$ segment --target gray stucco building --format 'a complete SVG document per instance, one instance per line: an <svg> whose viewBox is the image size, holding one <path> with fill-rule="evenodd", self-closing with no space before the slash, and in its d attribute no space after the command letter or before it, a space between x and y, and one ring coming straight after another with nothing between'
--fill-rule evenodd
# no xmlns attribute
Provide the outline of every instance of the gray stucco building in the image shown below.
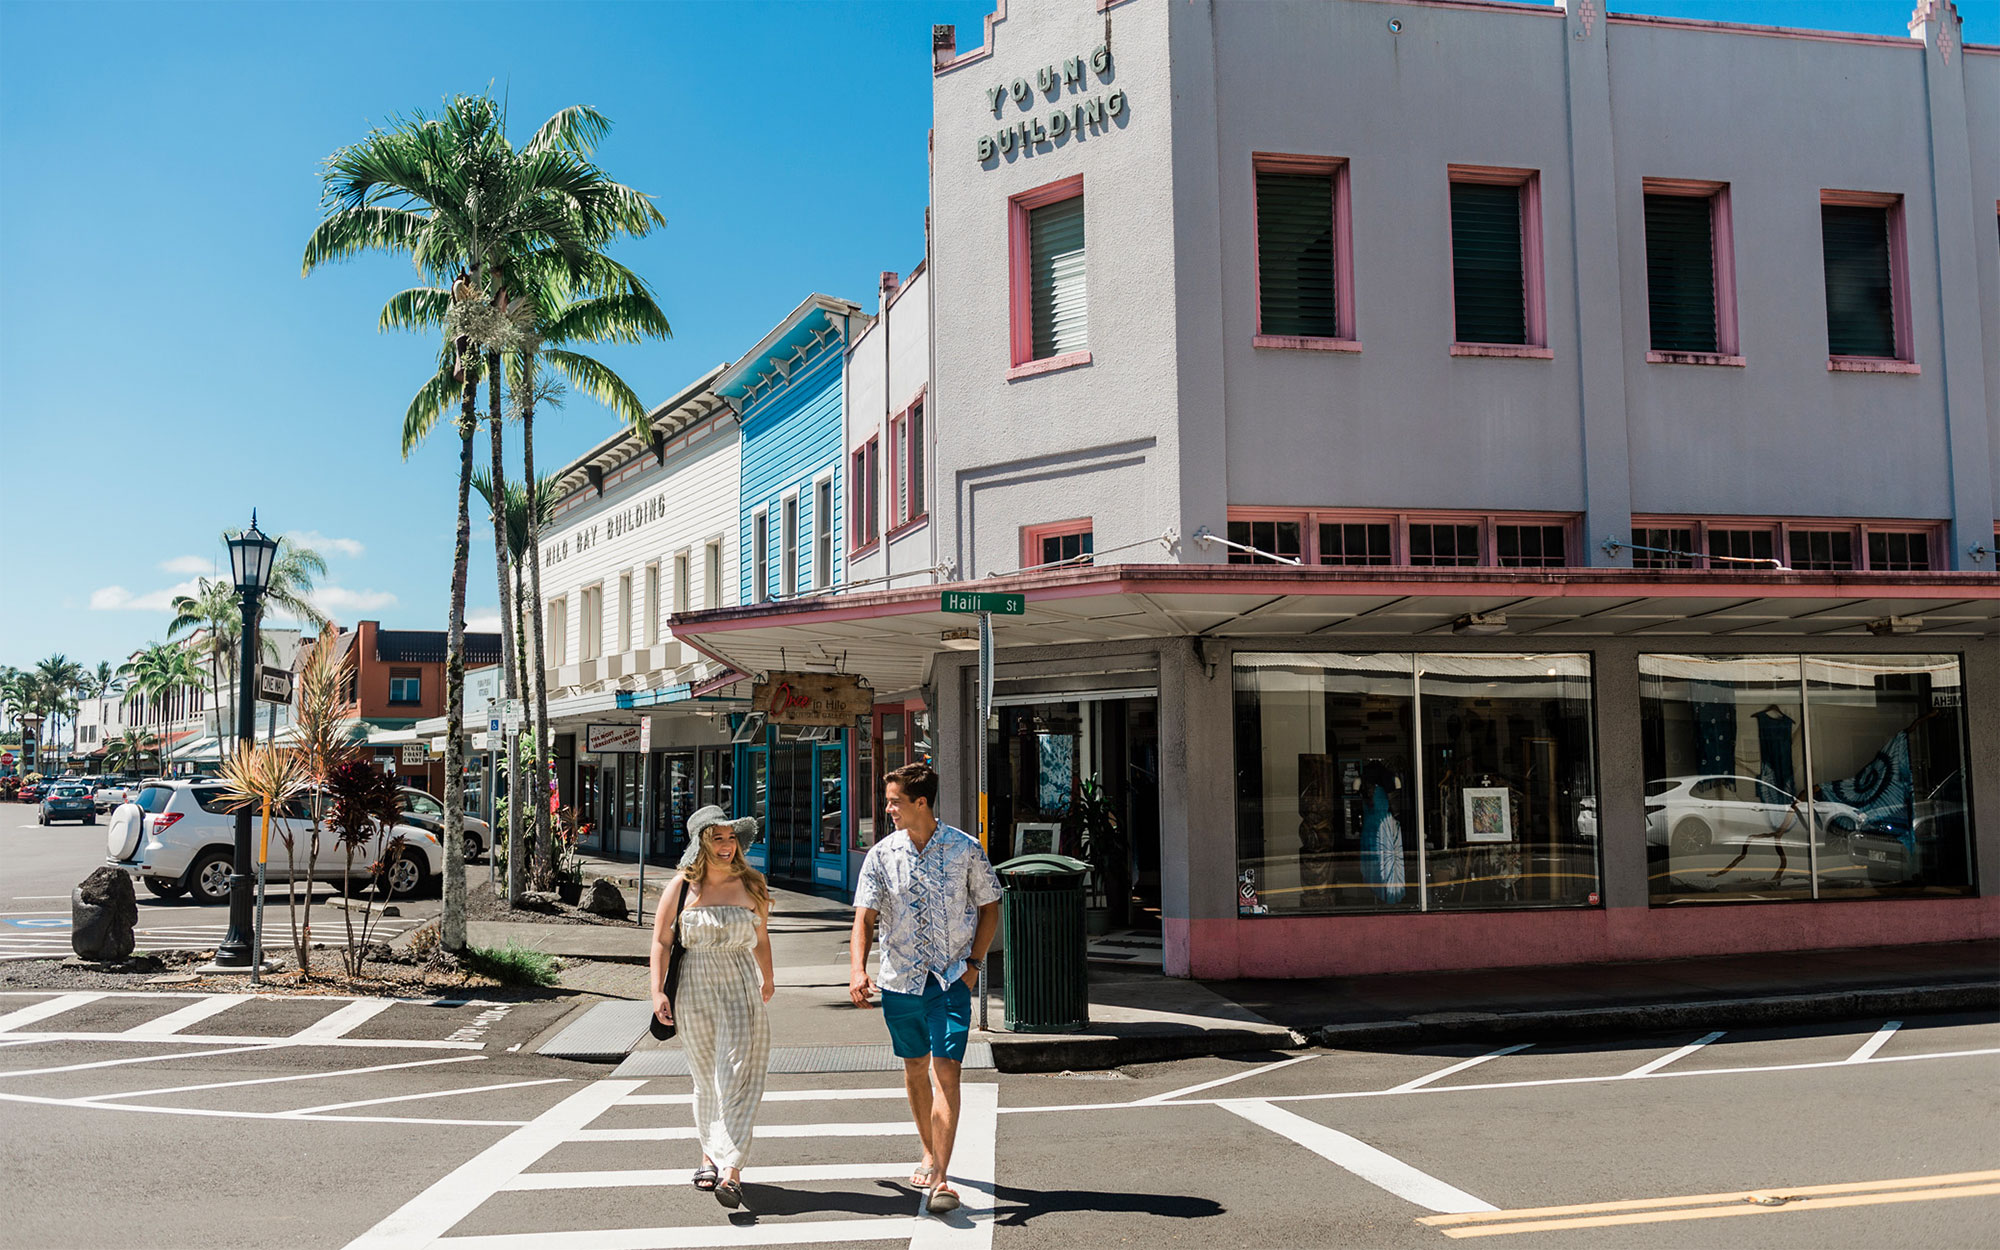
<svg viewBox="0 0 2000 1250"><path fill-rule="evenodd" d="M976 744L988 750L990 850L1075 844L1093 775L1127 842L1110 893L1161 925L1167 971L1202 976L1313 975L1951 939L2000 933L2000 576L2000 49L1965 45L1953 6L1924 0L1904 40L1605 14L1598 0L1558 8L1485 2L1001 0L976 51L941 27L935 61L927 425L931 544L962 582L1028 593L1028 614L997 621L996 715L980 733L971 653L930 587L694 614L676 633L747 673L831 637L882 696L916 699L932 711L949 817L974 824Z"/></svg>

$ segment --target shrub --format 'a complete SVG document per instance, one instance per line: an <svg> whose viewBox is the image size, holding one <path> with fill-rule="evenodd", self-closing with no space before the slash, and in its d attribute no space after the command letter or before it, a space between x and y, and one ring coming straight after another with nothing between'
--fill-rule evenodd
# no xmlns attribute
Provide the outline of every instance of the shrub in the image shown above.
<svg viewBox="0 0 2000 1250"><path fill-rule="evenodd" d="M515 940L510 940L505 946L496 948L468 947L461 960L468 971L493 978L508 986L521 987L551 987L557 983L562 966L558 958L544 951L522 946Z"/></svg>

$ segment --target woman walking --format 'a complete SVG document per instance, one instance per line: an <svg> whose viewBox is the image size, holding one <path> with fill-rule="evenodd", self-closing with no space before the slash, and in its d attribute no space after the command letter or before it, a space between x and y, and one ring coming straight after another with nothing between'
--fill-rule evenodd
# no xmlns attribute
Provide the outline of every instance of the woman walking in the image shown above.
<svg viewBox="0 0 2000 1250"><path fill-rule="evenodd" d="M755 1118L764 1093L769 1060L769 1027L766 1006L776 988L768 926L771 898L763 875L743 860L742 847L756 829L755 819L731 820L713 804L698 810L687 819L689 844L678 873L663 892L655 922L651 960L652 1003L660 1022L675 1025L684 1045L693 1082L693 1117L703 1156L693 1182L732 1210L741 1204L741 1171L752 1142ZM676 1000L669 1003L662 987L676 924L683 948Z"/></svg>

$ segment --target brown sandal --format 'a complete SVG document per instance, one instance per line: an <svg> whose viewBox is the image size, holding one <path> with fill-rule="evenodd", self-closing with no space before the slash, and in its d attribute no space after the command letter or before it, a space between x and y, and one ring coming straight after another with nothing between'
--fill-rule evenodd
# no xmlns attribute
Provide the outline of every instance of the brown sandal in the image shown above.
<svg viewBox="0 0 2000 1250"><path fill-rule="evenodd" d="M948 1188L949 1181L940 1179L930 1191L928 1209L933 1214L948 1212L958 1209L960 1205L960 1199L956 1192Z"/></svg>

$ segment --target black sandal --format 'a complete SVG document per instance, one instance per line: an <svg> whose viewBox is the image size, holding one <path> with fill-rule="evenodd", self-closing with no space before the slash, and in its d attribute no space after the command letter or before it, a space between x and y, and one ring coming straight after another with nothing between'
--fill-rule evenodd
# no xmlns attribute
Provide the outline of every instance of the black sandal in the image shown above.
<svg viewBox="0 0 2000 1250"><path fill-rule="evenodd" d="M726 1208L734 1210L742 1204L742 1195L740 1185L736 1183L727 1181L720 1181L714 1188L715 1195L719 1203Z"/></svg>
<svg viewBox="0 0 2000 1250"><path fill-rule="evenodd" d="M711 1162L705 1161L695 1172L693 1178L694 1187L701 1191L708 1192L715 1190L719 1181L719 1169Z"/></svg>

